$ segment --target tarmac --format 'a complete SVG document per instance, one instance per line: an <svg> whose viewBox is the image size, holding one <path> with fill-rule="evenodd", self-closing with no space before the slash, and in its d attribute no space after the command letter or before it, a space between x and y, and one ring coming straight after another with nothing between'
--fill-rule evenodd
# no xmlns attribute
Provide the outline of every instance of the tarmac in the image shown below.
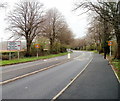
<svg viewBox="0 0 120 101"><path fill-rule="evenodd" d="M107 60L103 58L103 56L98 54L94 54L93 60L92 61L88 66L84 72L80 75L68 89L60 96L59 97L57 100L69 99L70 100L74 99L85 100L92 100L96 101L100 100L109 101L120 101L120 84L117 79L112 69L112 68Z"/></svg>

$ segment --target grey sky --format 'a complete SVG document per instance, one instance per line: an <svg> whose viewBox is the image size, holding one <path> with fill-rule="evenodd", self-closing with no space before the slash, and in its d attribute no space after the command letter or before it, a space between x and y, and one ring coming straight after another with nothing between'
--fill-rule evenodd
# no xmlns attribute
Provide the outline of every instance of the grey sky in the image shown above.
<svg viewBox="0 0 120 101"><path fill-rule="evenodd" d="M47 9L55 7L56 8L62 13L66 20L69 26L75 35L76 38L84 36L86 34L87 20L87 15L78 16L78 14L81 12L77 13L79 12L74 12L72 11L75 6L74 7L75 0L40 0L40 2L44 4L46 10ZM0 9L0 20L1 24L0 29L0 37L4 39L3 40L9 39L7 38L12 34L9 32L5 31L5 29L7 26L7 22L4 21L5 17L7 16L8 12L14 8L15 3L19 2L19 0L5 0L2 2L7 2L8 3L8 7L5 9ZM1 2L3 1L0 1Z"/></svg>

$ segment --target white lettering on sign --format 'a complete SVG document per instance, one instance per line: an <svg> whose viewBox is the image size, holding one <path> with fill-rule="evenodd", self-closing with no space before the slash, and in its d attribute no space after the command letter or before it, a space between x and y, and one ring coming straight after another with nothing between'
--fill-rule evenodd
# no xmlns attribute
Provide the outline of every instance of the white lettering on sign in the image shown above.
<svg viewBox="0 0 120 101"><path fill-rule="evenodd" d="M8 50L20 50L21 48L21 41L8 41Z"/></svg>

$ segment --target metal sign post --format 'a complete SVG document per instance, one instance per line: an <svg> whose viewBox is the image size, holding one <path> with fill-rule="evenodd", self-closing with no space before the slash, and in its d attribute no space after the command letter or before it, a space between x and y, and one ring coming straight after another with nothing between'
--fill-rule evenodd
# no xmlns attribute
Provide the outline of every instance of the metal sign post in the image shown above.
<svg viewBox="0 0 120 101"><path fill-rule="evenodd" d="M37 49L37 59L38 57L38 47Z"/></svg>
<svg viewBox="0 0 120 101"><path fill-rule="evenodd" d="M112 55L112 46L113 42L112 41L108 41L108 46L110 46L110 58Z"/></svg>
<svg viewBox="0 0 120 101"><path fill-rule="evenodd" d="M9 60L11 60L11 52L9 52Z"/></svg>
<svg viewBox="0 0 120 101"><path fill-rule="evenodd" d="M110 47L110 58L111 56L111 45Z"/></svg>
<svg viewBox="0 0 120 101"><path fill-rule="evenodd" d="M20 56L19 54L19 50L18 52L18 60Z"/></svg>

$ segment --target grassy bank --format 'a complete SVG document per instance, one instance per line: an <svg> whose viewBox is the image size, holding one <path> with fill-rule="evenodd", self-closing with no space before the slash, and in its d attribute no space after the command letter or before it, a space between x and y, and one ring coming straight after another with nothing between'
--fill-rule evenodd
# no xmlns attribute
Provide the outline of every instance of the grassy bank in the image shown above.
<svg viewBox="0 0 120 101"><path fill-rule="evenodd" d="M53 54L45 56L39 56L38 58L36 57L23 58L10 60L5 60L1 61L0 65L2 65L2 66L14 64L28 62L42 59L46 59L55 57L62 56L68 54L66 51L65 53Z"/></svg>
<svg viewBox="0 0 120 101"><path fill-rule="evenodd" d="M99 53L97 50L93 50L89 52Z"/></svg>

